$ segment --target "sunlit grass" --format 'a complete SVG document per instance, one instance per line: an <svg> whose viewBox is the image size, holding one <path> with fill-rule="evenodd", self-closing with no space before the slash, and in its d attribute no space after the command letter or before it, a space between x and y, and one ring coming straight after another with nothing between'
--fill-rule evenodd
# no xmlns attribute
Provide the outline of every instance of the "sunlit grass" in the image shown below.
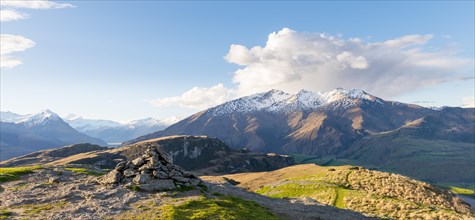
<svg viewBox="0 0 475 220"><path fill-rule="evenodd" d="M16 167L0 168L0 183L16 180L20 179L20 176L23 175L30 173L31 173L35 170L42 168L41 166L26 166L24 167Z"/></svg>
<svg viewBox="0 0 475 220"><path fill-rule="evenodd" d="M167 205L162 208L161 219L167 220L184 219L205 219L228 220L266 219L267 220L281 219L271 213L265 208L259 205L258 203L241 199L241 198L229 196L224 196L210 199L203 197L199 199L187 201L183 204L175 206L173 205Z"/></svg>

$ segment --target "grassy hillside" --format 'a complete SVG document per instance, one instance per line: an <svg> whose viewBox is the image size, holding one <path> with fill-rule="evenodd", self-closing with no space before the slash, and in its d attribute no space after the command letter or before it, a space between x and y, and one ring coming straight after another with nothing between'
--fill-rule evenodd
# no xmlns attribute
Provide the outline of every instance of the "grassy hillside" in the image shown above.
<svg viewBox="0 0 475 220"><path fill-rule="evenodd" d="M223 176L242 187L261 194L277 198L288 198L306 197L317 200L321 203L364 213L368 215L383 218L406 219L410 218L433 219L469 219L474 217L469 207L448 191L440 188L399 175L347 166L324 167L311 164L298 165L270 172L251 173L228 175Z"/></svg>

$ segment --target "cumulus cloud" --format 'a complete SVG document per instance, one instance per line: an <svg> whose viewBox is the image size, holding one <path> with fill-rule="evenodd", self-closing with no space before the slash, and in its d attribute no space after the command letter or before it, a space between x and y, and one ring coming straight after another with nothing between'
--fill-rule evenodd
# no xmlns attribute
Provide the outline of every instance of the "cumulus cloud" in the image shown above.
<svg viewBox="0 0 475 220"><path fill-rule="evenodd" d="M20 52L32 47L36 44L31 40L22 36L17 35L1 34L0 37L0 68L12 68L22 63L20 59L10 55L15 52Z"/></svg>
<svg viewBox="0 0 475 220"><path fill-rule="evenodd" d="M168 106L178 106L182 107L195 109L200 110L204 109L220 104L224 102L228 99L230 95L230 91L225 88L223 84L218 84L214 86L209 88L195 87L185 92L180 96L164 98L160 99L152 100L149 102L157 106L167 107Z"/></svg>
<svg viewBox="0 0 475 220"><path fill-rule="evenodd" d="M468 108L475 108L475 97L473 96L469 97L464 97L462 101L463 103L461 107Z"/></svg>
<svg viewBox="0 0 475 220"><path fill-rule="evenodd" d="M0 6L5 7L19 8L34 9L56 9L67 8L71 8L75 7L74 5L66 3L58 3L46 0L4 0L0 1Z"/></svg>
<svg viewBox="0 0 475 220"><path fill-rule="evenodd" d="M276 89L294 93L302 89L317 91L328 91L339 87L361 89L383 98L392 98L422 88L450 81L472 79L459 73L466 71L473 64L472 60L458 57L451 51L427 50L427 45L434 36L430 35L407 35L379 42L369 42L356 38L345 39L340 36L334 36L323 33L311 33L299 32L286 28L276 32L270 33L264 46L249 47L242 45L232 44L224 58L227 62L239 65L232 78L234 85L230 90L220 84L220 91L227 93L219 99L215 99L216 94L211 93L208 98L205 92L213 88L194 88L181 96L163 99L159 100L160 106L166 105L193 106L199 109L218 104L230 98L235 98L260 92ZM212 99L212 104L198 106L197 103L189 104L189 100L205 100L204 104ZM194 94L199 94L195 99Z"/></svg>
<svg viewBox="0 0 475 220"><path fill-rule="evenodd" d="M434 52L426 52L424 46L434 37L430 35L408 35L380 42L365 42L357 38L344 39L340 36L334 36L323 33L304 33L285 28L279 31L269 34L266 45L249 48L242 45L231 45L228 54L224 57L226 61L242 66L234 72L233 81L237 87L237 92L239 96L275 89L293 92L303 89L324 91L331 90L338 87L362 89L383 97L389 98L424 87L460 78L457 71L469 65L471 60L454 57L452 53L442 51Z"/></svg>
<svg viewBox="0 0 475 220"><path fill-rule="evenodd" d="M17 20L24 19L28 17L28 15L20 12L18 12L14 10L0 10L0 22L5 22Z"/></svg>

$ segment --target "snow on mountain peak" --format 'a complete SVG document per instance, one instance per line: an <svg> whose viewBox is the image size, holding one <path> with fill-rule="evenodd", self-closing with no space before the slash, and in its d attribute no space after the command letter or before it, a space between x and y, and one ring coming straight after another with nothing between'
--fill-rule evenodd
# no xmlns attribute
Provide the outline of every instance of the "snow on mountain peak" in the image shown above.
<svg viewBox="0 0 475 220"><path fill-rule="evenodd" d="M29 127L37 125L43 125L52 122L58 121L62 121L62 119L55 113L48 109L46 109L36 114L32 114L24 116L17 121L16 123L21 123Z"/></svg>
<svg viewBox="0 0 475 220"><path fill-rule="evenodd" d="M233 100L217 106L207 111L213 115L220 115L238 112L243 113L262 110L266 111L275 112L283 111L286 112L302 110L310 110L320 108L334 104L345 107L353 105L359 100L367 100L380 102L382 100L361 90L354 89L350 90L346 90L341 88L336 89L325 93L301 89L297 94L291 94L278 90L273 89L267 92L252 95Z"/></svg>

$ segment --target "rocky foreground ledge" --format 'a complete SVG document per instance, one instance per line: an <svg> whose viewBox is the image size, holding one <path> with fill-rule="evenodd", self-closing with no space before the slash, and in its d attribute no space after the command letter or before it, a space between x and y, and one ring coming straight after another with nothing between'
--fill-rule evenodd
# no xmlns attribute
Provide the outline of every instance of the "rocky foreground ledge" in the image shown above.
<svg viewBox="0 0 475 220"><path fill-rule="evenodd" d="M195 187L202 183L201 179L200 179L193 174L185 171L181 168L173 163L172 157L167 153L159 148L149 145L143 156L137 158L131 161L124 161L117 164L116 167L101 179L100 183L108 185L109 184L122 185L128 188L141 190L150 192L167 190L171 190L189 187Z"/></svg>
<svg viewBox="0 0 475 220"><path fill-rule="evenodd" d="M189 219L185 217L172 217L170 210L186 210L185 216L189 216L197 213L204 214L214 213L212 207L229 210L236 219L240 219L241 215L254 216L256 212L264 213L272 219L339 219L344 220L367 219L362 214L323 205L315 201L306 199L275 199L249 192L228 183L214 183L204 181L174 164L171 156L158 147L149 146L139 156L132 160L126 160L118 163L114 169L103 175L98 167L81 165L55 166L47 165L35 168L31 173L20 176L18 180L0 182L0 219L101 219ZM264 219L253 217L243 217L249 219ZM186 209L182 207L188 205Z"/></svg>

